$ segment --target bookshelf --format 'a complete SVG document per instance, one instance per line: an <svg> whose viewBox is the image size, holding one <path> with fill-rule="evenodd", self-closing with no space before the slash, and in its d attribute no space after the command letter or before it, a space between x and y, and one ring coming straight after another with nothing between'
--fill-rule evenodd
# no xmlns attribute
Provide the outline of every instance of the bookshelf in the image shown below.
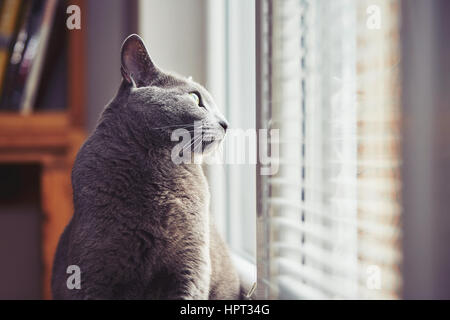
<svg viewBox="0 0 450 320"><path fill-rule="evenodd" d="M70 178L72 165L77 152L86 137L84 128L85 120L84 113L86 100L85 79L86 59L85 54L86 32L83 18L81 30L67 30L66 34L67 48L66 85L67 95L65 108L57 111L36 111L26 115L19 112L0 112L0 165L21 165L26 166L31 164L40 166L39 177L40 187L38 193L41 213L40 226L41 269L42 273L41 281L42 298L51 299L50 282L53 259L59 237L73 212L71 182ZM80 6L82 14L86 15L86 5L85 0L69 0L67 5L74 4ZM15 205L20 206L24 204L18 201ZM24 185L28 183L25 179Z"/></svg>

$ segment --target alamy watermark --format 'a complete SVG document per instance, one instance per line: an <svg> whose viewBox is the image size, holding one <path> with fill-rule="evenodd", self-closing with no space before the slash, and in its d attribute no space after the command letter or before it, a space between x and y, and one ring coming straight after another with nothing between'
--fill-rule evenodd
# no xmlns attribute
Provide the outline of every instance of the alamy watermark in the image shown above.
<svg viewBox="0 0 450 320"><path fill-rule="evenodd" d="M67 278L66 284L67 288L70 290L78 289L77 290L81 289L81 270L79 266L75 265L69 265L66 270L66 273L71 275Z"/></svg>
<svg viewBox="0 0 450 320"><path fill-rule="evenodd" d="M381 270L379 266L375 265L368 265L366 269L366 276L367 274L366 283L366 287L370 290L381 290Z"/></svg>
<svg viewBox="0 0 450 320"><path fill-rule="evenodd" d="M189 130L185 128L180 128L171 132L171 140L178 143L172 148L171 159L174 164L198 164L202 163L211 164L246 164L253 165L260 164L260 175L273 175L277 173L279 168L279 129L249 129L245 130L241 129L231 129L227 131L227 138L223 141L223 145L216 142L216 136L205 133L202 127L201 123L194 123L193 130ZM224 137L220 137L220 141Z"/></svg>
<svg viewBox="0 0 450 320"><path fill-rule="evenodd" d="M381 8L377 5L369 5L366 10L367 18L366 25L369 30L380 30L381 28Z"/></svg>
<svg viewBox="0 0 450 320"><path fill-rule="evenodd" d="M71 5L67 7L66 13L69 15L66 21L66 25L69 30L75 30L73 29L80 30L81 28L81 10L79 6L75 5Z"/></svg>

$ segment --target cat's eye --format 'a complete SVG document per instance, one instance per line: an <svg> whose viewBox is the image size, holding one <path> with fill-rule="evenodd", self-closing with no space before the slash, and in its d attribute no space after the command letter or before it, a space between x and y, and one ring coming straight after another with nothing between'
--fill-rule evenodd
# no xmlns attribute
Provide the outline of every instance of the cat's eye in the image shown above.
<svg viewBox="0 0 450 320"><path fill-rule="evenodd" d="M189 94L194 101L198 106L202 106L200 104L200 101L201 103L199 95L197 93L193 92L189 93Z"/></svg>

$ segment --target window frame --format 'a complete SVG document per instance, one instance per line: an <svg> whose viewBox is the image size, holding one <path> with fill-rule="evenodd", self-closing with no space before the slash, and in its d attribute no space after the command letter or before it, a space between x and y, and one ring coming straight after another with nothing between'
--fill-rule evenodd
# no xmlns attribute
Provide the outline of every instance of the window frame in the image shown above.
<svg viewBox="0 0 450 320"><path fill-rule="evenodd" d="M255 70L255 47L254 22L253 18L248 19L247 14L254 14L255 0L242 1L238 0L219 0L206 2L207 19L207 87L230 124L230 129L236 128L255 129L255 98L254 94ZM254 165L211 164L205 167L211 190L211 210L214 221L219 231L229 246L232 258L245 287L249 289L256 280L256 181ZM245 233L239 227L243 228L249 225L254 231ZM255 248L252 252L247 248L253 244ZM238 69L248 67L243 72ZM223 148L226 149L227 138ZM246 37L252 39L246 42Z"/></svg>

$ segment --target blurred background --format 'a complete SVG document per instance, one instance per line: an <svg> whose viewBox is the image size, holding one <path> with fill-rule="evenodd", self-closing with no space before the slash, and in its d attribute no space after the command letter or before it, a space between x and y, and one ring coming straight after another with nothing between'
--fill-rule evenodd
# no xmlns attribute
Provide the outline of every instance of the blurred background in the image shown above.
<svg viewBox="0 0 450 320"><path fill-rule="evenodd" d="M218 228L230 247L235 264L245 282L258 284L257 297L279 299L446 299L450 298L450 252L447 248L450 238L449 194L450 186L450 109L449 103L450 47L448 43L450 3L445 0L104 0L0 0L0 299L51 299L49 286L54 252L59 236L72 214L71 169L75 155L85 139L95 128L97 120L105 105L113 98L120 83L120 47L127 34L138 33L143 37L154 62L163 69L190 76L209 90L234 129L279 129L279 139L273 136L268 148L279 170L270 176L260 175L261 163L257 154L266 147L253 145L251 132L238 146L225 144L224 149L233 148L249 157L245 164L216 164L204 166L211 188L211 211Z"/></svg>

